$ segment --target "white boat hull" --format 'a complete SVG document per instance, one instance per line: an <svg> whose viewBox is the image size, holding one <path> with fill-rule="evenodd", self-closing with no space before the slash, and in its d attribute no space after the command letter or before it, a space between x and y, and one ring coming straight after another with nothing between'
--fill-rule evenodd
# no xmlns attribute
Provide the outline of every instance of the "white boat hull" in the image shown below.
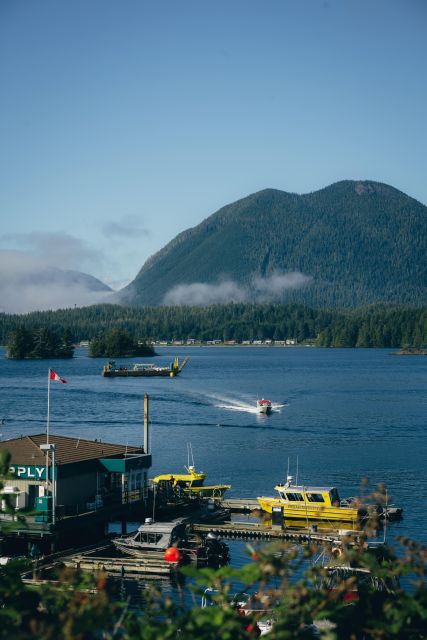
<svg viewBox="0 0 427 640"><path fill-rule="evenodd" d="M272 410L272 406L270 402L264 401L258 401L257 404L257 412L263 414L270 414Z"/></svg>

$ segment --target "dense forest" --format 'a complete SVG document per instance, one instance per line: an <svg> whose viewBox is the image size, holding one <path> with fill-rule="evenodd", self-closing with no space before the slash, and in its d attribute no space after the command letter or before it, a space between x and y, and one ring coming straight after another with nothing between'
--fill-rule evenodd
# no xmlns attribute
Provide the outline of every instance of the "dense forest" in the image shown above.
<svg viewBox="0 0 427 640"><path fill-rule="evenodd" d="M61 358L72 358L74 354L74 348L71 333L68 329L60 330L53 330L47 327L31 327L17 326L9 335L7 343L7 354L10 359L38 359Z"/></svg>
<svg viewBox="0 0 427 640"><path fill-rule="evenodd" d="M127 330L116 327L105 334L101 334L96 336L91 339L88 353L89 357L109 357L152 356L156 355L154 349L150 346L132 337Z"/></svg>
<svg viewBox="0 0 427 640"><path fill-rule="evenodd" d="M342 181L312 193L300 195L272 189L265 189L224 207L196 226L181 233L145 263L133 282L117 294L124 303L151 305L175 303L191 304L195 294L190 285L197 284L203 286L204 303L273 301L283 303L295 302L317 308L354 308L376 303L425 305L427 233L427 207L393 187L373 181ZM274 274L287 274L297 272L307 277L303 286L275 286ZM234 285L228 293L226 283Z"/></svg>
<svg viewBox="0 0 427 640"><path fill-rule="evenodd" d="M204 307L188 307L184 306L139 308L110 305L97 305L78 309L38 312L21 315L0 314L0 341L3 345L9 342L11 334L20 327L32 331L46 329L60 333L66 330L74 343L99 337L113 329L126 330L134 340L141 342L184 340L233 340L240 342L247 340L284 340L294 337L299 343L308 341L324 347L425 347L427 343L427 307L416 308L412 307L377 305L353 310L319 310L296 304L283 305L230 304Z"/></svg>

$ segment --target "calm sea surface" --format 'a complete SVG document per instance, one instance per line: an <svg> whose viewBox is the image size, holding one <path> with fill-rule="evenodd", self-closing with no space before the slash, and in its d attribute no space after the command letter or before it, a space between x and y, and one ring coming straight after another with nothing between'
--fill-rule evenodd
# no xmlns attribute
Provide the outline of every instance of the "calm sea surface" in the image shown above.
<svg viewBox="0 0 427 640"><path fill-rule="evenodd" d="M187 442L192 445L196 467L208 474L207 482L232 484L230 495L244 497L271 494L276 483L285 479L289 459L293 476L298 463L299 483L337 486L341 496L358 494L361 480L367 476L371 486L384 481L393 502L404 507L404 520L390 526L389 537L405 535L425 543L427 527L427 449L426 444L427 358L420 356L396 356L389 350L241 347L193 347L189 348L160 348L155 363L168 364L176 354L181 359L189 353L191 359L179 378L152 378L107 379L101 376L104 359L88 359L86 349L76 349L73 360L31 361L8 361L0 349L0 411L2 439L45 432L47 407L47 372L49 366L67 380L69 384L51 383L51 431L59 434L138 446L143 441L143 397L146 392L150 398L150 424L153 460L152 475L162 472L179 472L187 462ZM260 416L253 411L258 397L271 398L277 409L269 416Z"/></svg>

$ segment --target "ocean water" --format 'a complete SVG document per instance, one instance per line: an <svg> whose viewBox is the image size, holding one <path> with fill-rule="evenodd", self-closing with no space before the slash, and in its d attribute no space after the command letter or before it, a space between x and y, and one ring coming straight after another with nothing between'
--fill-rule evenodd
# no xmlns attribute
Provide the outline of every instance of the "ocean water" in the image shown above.
<svg viewBox="0 0 427 640"><path fill-rule="evenodd" d="M275 484L285 480L288 468L300 483L337 486L341 496L358 495L362 479L368 478L370 488L385 482L392 502L404 508L404 520L389 527L388 538L403 535L426 543L427 448L426 443L427 387L427 358L420 356L397 356L387 349L331 349L263 347L191 347L187 348L159 348L155 363L168 364L176 354L181 359L189 353L191 359L178 378L103 378L101 372L105 360L88 358L86 349L77 349L73 360L31 361L8 361L0 350L0 427L2 439L45 432L47 408L47 375L49 366L67 380L69 384L51 383L51 432L65 435L139 446L143 439L143 397L146 392L150 399L150 431L153 460L152 474L182 471L187 462L187 449L190 442L196 467L208 474L207 482L232 484L229 495L254 498L259 495L271 495ZM260 397L272 399L274 412L268 416L255 414L255 402ZM242 563L244 554L233 542L236 564Z"/></svg>

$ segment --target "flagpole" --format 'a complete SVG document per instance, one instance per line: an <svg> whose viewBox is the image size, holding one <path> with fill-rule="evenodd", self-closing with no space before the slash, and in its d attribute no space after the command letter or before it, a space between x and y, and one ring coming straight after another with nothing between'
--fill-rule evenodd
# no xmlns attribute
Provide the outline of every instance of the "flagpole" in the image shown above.
<svg viewBox="0 0 427 640"><path fill-rule="evenodd" d="M51 374L51 370L49 367L48 372L48 392L47 413L47 417L46 438L46 442L48 445L49 441L49 436L50 416L50 384Z"/></svg>
<svg viewBox="0 0 427 640"><path fill-rule="evenodd" d="M49 367L48 372L48 392L47 415L46 438L46 444L50 443L49 442L49 437L50 415L50 388L51 370ZM49 467L48 448L46 448L46 497L48 493L48 480L49 482L48 473Z"/></svg>

